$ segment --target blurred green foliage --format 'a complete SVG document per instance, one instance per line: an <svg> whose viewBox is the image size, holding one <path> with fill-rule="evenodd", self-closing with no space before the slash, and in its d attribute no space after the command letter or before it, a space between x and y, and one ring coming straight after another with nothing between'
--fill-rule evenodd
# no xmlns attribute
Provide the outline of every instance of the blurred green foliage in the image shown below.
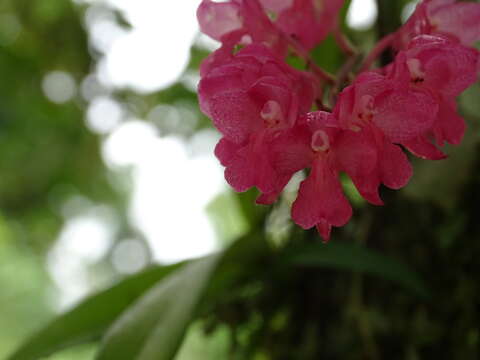
<svg viewBox="0 0 480 360"><path fill-rule="evenodd" d="M43 256L55 237L63 221L56 208L69 196L80 193L95 199L99 199L112 196L113 191L106 180L105 169L98 154L98 140L83 126L83 108L75 101L60 107L48 101L41 91L41 80L48 71L60 69L69 72L78 82L88 72L91 60L87 50L86 35L80 23L79 14L71 2L64 1L32 2L28 1L7 0L0 3L0 226L0 288L0 358L4 357L19 340L53 315L51 307L47 304L50 281L46 272Z"/></svg>
<svg viewBox="0 0 480 360"><path fill-rule="evenodd" d="M130 359L172 358L178 349L177 360L206 359L290 360L301 359L478 359L480 355L480 264L480 224L476 216L480 211L479 84L472 87L460 98L460 110L468 122L469 131L462 145L449 149L450 159L434 163L413 158L415 174L409 186L398 192L381 189L387 206L377 207L355 200L356 214L348 226L335 232L331 245L321 244L315 232L291 227L284 215L290 206L288 196L271 208L255 206L255 192L222 194L208 207L220 235L229 245L214 265L201 266L205 259L168 267L154 266L99 293L60 317L55 317L52 305L53 284L47 272L46 257L65 220L62 207L71 197L80 196L113 209L121 223L119 235L135 233L127 217L128 173L113 174L104 164L100 155L101 136L93 134L84 124L86 101L79 94L62 106L50 102L42 92L42 78L54 69L68 72L79 85L95 66L96 52L89 46L82 22L85 8L64 0L3 0L0 4L0 360L45 324L51 324L33 336L15 359L33 359L76 344L47 358L54 360L91 360L101 345L105 360L111 358L109 351L120 351ZM173 129L154 119L148 120L165 134L175 133L186 138L211 125L198 109L195 93L180 81L165 90L147 95L124 89L114 95L141 119L157 104L190 108L200 120L191 129ZM362 31L345 30L363 53L381 36L400 24L399 11L408 1L379 0L379 19L376 26ZM330 71L338 70L344 57L331 38L312 52L313 59ZM195 71L208 52L193 46L187 71ZM95 274L106 272L110 278L119 278L107 261ZM356 196L347 182L348 194Z"/></svg>
<svg viewBox="0 0 480 360"><path fill-rule="evenodd" d="M0 89L0 151L2 155L0 163L0 207L7 219L21 223L25 233L22 237L41 252L49 245L48 241L59 228L61 221L54 210L65 198L75 193L82 193L94 199L102 199L112 194L112 190L106 179L104 166L99 158L98 139L83 126L83 109L77 101L60 106L52 103L43 95L41 87L42 78L50 71L59 69L70 72L78 82L87 74L91 60L88 53L85 33L81 26L78 13L70 2L60 1L43 2L15 1L4 1L0 7L1 14L14 18L18 25L18 33L13 40L0 48L0 70L2 79Z"/></svg>

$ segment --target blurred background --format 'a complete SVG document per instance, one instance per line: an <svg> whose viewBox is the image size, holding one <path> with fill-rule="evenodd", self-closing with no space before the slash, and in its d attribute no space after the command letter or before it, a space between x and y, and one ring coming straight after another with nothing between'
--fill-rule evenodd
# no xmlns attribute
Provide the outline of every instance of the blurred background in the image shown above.
<svg viewBox="0 0 480 360"><path fill-rule="evenodd" d="M221 166L212 154L219 135L198 108L196 97L199 63L217 44L198 33L195 15L199 0L166 1L162 0L1 0L0 5L0 360L32 332L88 294L142 269L152 262L169 263L210 253L227 245L251 229L253 216L264 217L265 210L244 208L256 194L235 195L226 187ZM409 225L396 234L404 242L410 241L407 259L417 259L425 276L446 265L425 250L433 246L438 256L458 260L458 268L452 269L453 282L458 282L459 309L478 304L478 265L472 258L479 251L477 226L473 225L477 184L480 180L478 169L479 88L477 83L461 99L461 112L469 122L469 133L463 144L454 150L455 158L438 163L417 161L413 182L401 192L403 210L392 206L389 215ZM382 32L390 31L413 11L415 1L395 1L397 18L376 18L384 1L356 0L351 2L346 18L353 40L362 49L369 49ZM190 330L178 359L226 359L229 336L221 331L207 338L195 325ZM330 39L315 55L324 67L335 70L341 62L341 54ZM68 350L49 359L92 359L95 344ZM290 227L284 208L278 206L269 221L282 239L282 229ZM464 325L465 342L478 347L480 329ZM420 314L418 321L433 337L439 330ZM399 218L412 209L419 210L405 219ZM384 226L392 231L392 218L387 218ZM357 198L357 208L370 207ZM420 235L427 239L423 245L415 240ZM441 321L455 316L455 310ZM468 316L478 316L472 308ZM424 216L423 223L412 222Z"/></svg>

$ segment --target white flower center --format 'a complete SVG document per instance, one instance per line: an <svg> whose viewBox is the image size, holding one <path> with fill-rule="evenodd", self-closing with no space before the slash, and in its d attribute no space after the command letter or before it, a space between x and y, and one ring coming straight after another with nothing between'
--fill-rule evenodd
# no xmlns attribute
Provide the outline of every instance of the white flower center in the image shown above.
<svg viewBox="0 0 480 360"><path fill-rule="evenodd" d="M422 65L420 61L420 60L413 58L407 60L407 65L412 79L415 83L423 81L425 74L423 70L422 69Z"/></svg>
<svg viewBox="0 0 480 360"><path fill-rule="evenodd" d="M327 151L330 147L329 138L326 132L322 130L316 130L312 137L311 143L311 147L314 151L318 152L322 151L323 152Z"/></svg>
<svg viewBox="0 0 480 360"><path fill-rule="evenodd" d="M260 114L264 122L267 127L274 127L278 125L283 122L284 118L280 105L277 101L269 100L264 105L262 109Z"/></svg>

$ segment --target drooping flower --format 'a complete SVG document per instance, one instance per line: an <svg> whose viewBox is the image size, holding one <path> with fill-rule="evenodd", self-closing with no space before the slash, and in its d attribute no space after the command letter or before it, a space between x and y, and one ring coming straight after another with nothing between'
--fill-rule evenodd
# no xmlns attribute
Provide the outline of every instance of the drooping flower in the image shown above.
<svg viewBox="0 0 480 360"><path fill-rule="evenodd" d="M445 142L452 144L459 144L465 131L465 124L463 119L457 114L455 98L476 81L477 75L477 64L479 60L479 52L475 49L464 46L454 39L442 36L420 35L413 39L409 44L406 50L399 53L389 71L388 77L400 84L408 84L409 89L429 92L434 97L438 110L431 127L412 139L401 143L418 156L429 159L439 159L444 157L443 153L434 146L429 139L433 138L438 146L443 146Z"/></svg>
<svg viewBox="0 0 480 360"><path fill-rule="evenodd" d="M357 132L350 132L344 131L337 141L337 147L343 151L338 151L338 160L340 169L348 174L361 195L369 202L376 205L384 205L378 193L380 184L383 184L389 188L394 189L399 189L405 186L411 178L413 171L411 166L406 156L400 147L390 142L378 128L371 123L367 123Z"/></svg>
<svg viewBox="0 0 480 360"><path fill-rule="evenodd" d="M378 194L378 186L382 181L392 187L397 188L403 186L411 176L411 168L405 156L399 147L388 142L379 130L367 125L361 130L344 129L336 117L330 113L322 111L317 111L308 114L300 119L298 123L286 134L282 144L289 153L277 152L277 161L287 156L288 162L293 159L305 168L310 168L309 176L300 184L297 198L292 207L292 219L303 228L307 229L315 226L325 241L329 239L332 226L340 227L346 224L350 218L352 213L351 207L343 193L339 175L340 171L347 173L362 191L362 195L375 204L382 204Z"/></svg>
<svg viewBox="0 0 480 360"><path fill-rule="evenodd" d="M406 48L408 44L415 36L423 34L432 35L442 35L457 38L464 46L473 46L475 42L480 40L480 3L466 2L451 0L424 0L417 5L414 12L408 20L397 32L395 44L396 49L400 50Z"/></svg>
<svg viewBox="0 0 480 360"><path fill-rule="evenodd" d="M281 0L277 1L267 0L231 0L219 3L208 0L203 0L197 11L197 15L202 32L223 43L223 46L247 45L251 43L261 43L269 47L279 55L285 55L291 41L296 42L305 51L310 50L326 37L336 24L338 14L345 0Z"/></svg>
<svg viewBox="0 0 480 360"><path fill-rule="evenodd" d="M242 29L244 25L243 23L241 3L237 1L221 2L221 3L208 0L203 0L197 10L197 16L201 31L205 34L218 41L222 41L223 36Z"/></svg>
<svg viewBox="0 0 480 360"><path fill-rule="evenodd" d="M301 184L298 192L298 196L292 207L292 219L303 228L307 229L314 226L325 241L329 241L332 226L340 227L346 224L349 220L352 214L352 208L343 194L341 184L338 178L338 173L332 165L328 154L318 154L319 158L312 163L310 175Z"/></svg>
<svg viewBox="0 0 480 360"><path fill-rule="evenodd" d="M203 0L197 10L197 16L200 26L202 32L216 40L221 41L225 51L231 53L234 46L239 45L245 46L253 43L262 44L269 47L272 51L282 56L286 54L288 44L279 30L272 22L267 15L264 9L258 0L230 0L226 2L215 2L211 0Z"/></svg>
<svg viewBox="0 0 480 360"><path fill-rule="evenodd" d="M352 209L343 192L339 177L339 166L335 146L336 139L342 132L336 120L330 113L319 111L308 115L303 123L298 124L295 131L303 136L304 147L298 149L309 162L310 172L308 176L300 185L297 198L292 206L292 220L306 230L315 226L324 241L328 241L332 226L340 227L346 224L352 215ZM346 151L354 151L352 148Z"/></svg>
<svg viewBox="0 0 480 360"><path fill-rule="evenodd" d="M261 203L273 201L275 197L270 195L280 192L293 174L302 168L302 164L295 161L288 164L275 162L275 148L284 151L282 134L294 126L298 116L309 111L315 95L312 79L305 73L295 70L283 62L265 46L253 44L246 47L214 68L203 77L199 85L199 100L201 109L211 120L224 137L217 146L215 153L225 167L225 176L230 185L239 192L255 186L263 193L270 194L260 199Z"/></svg>
<svg viewBox="0 0 480 360"><path fill-rule="evenodd" d="M261 0L265 7L275 13L276 18L275 23L284 33L294 38L307 50L311 49L324 39L336 24L339 11L342 7L344 0L295 0L283 1Z"/></svg>
<svg viewBox="0 0 480 360"><path fill-rule="evenodd" d="M356 154L358 161L351 161L351 153L345 150L337 151L340 169L348 174L362 196L371 203L379 205L383 204L377 190L381 184L393 189L398 189L406 185L412 175L412 168L406 156L398 144L404 144L431 129L438 111L438 106L433 95L428 90L412 88L408 85L374 72L367 72L362 74L349 86L340 93L333 114L343 129L349 129L353 132L344 131L337 141L337 148L354 149L365 155L363 159Z"/></svg>
<svg viewBox="0 0 480 360"><path fill-rule="evenodd" d="M359 129L363 128L365 124L374 124L391 143L401 143L418 135L431 128L437 112L438 107L432 94L427 90L410 87L408 83L399 81L374 72L365 72L358 76L353 83L342 91L335 106L334 113L344 128Z"/></svg>

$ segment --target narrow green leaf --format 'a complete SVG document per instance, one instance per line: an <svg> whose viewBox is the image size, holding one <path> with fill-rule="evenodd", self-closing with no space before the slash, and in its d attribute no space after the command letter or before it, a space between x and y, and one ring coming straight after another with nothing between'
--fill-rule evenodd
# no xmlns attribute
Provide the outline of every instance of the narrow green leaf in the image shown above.
<svg viewBox="0 0 480 360"><path fill-rule="evenodd" d="M7 359L12 360L31 360L46 356L66 347L99 339L104 332L123 310L131 304L148 289L161 279L185 264L183 263L166 266L154 266L127 278L110 288L86 299L74 308L57 318L27 341L12 355Z"/></svg>
<svg viewBox="0 0 480 360"><path fill-rule="evenodd" d="M151 289L126 311L119 318L108 331L98 356L98 360L165 360L173 358L179 347L189 324L195 315L195 311L212 273L220 257L219 255L212 255L192 262L160 282Z"/></svg>
<svg viewBox="0 0 480 360"><path fill-rule="evenodd" d="M289 256L289 260L293 265L316 266L361 272L378 276L396 283L419 296L424 298L428 297L428 292L426 287L417 274L405 265L389 257L385 256L370 249L358 245L348 244L331 243L323 244L313 245L300 249Z"/></svg>

